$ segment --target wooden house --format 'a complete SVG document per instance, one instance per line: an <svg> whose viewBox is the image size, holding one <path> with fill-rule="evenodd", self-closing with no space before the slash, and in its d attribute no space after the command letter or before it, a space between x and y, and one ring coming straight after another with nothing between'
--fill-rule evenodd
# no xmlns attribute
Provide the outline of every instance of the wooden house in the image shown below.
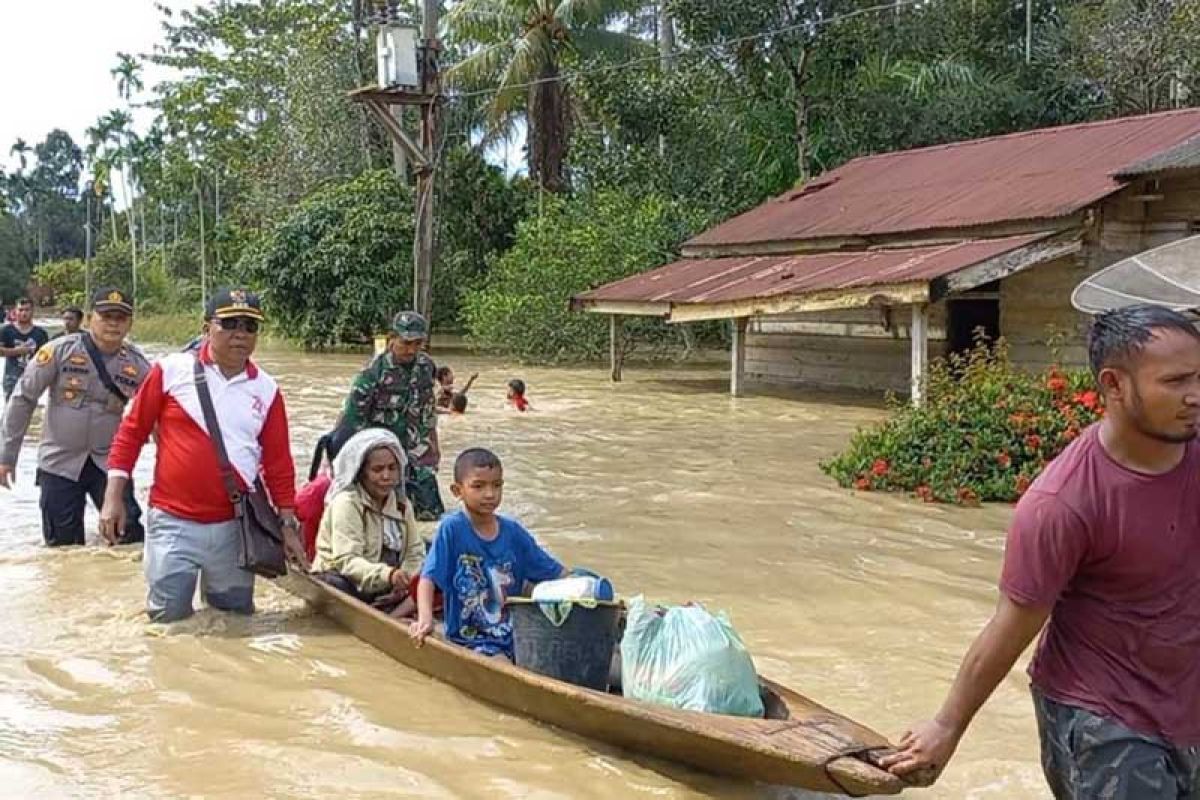
<svg viewBox="0 0 1200 800"><path fill-rule="evenodd" d="M975 330L1007 339L1015 363L1034 370L1055 360L1072 367L1085 365L1086 318L1070 306L1070 290L1088 274L1145 249L1200 232L1200 108L1019 133L859 158L694 237L683 245L680 261L576 295L572 305L581 311L614 315L650 315L678 322L729 318L734 327L730 391L739 395L747 381L873 391L910 391L918 401L928 358L971 347Z"/></svg>

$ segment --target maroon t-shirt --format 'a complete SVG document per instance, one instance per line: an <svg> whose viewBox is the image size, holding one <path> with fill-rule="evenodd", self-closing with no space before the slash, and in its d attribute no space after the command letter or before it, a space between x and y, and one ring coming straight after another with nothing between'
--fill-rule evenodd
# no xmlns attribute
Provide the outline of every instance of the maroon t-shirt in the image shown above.
<svg viewBox="0 0 1200 800"><path fill-rule="evenodd" d="M1200 746L1200 442L1189 442L1182 463L1162 476L1137 473L1116 463L1101 446L1098 425L1092 425L1045 469L1018 504L1008 535L1000 589L1017 604L1054 607L1029 670L1034 685L1051 699L1091 710L1141 732L1162 737L1179 746Z"/></svg>

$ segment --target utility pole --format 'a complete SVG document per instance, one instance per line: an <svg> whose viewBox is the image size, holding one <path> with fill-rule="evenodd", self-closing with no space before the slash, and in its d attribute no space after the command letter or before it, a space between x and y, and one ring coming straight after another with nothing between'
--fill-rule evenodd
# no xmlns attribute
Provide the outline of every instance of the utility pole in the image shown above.
<svg viewBox="0 0 1200 800"><path fill-rule="evenodd" d="M206 238L203 198L200 181L200 173L201 167L197 166L193 174L194 189L197 197L197 206L199 217L199 223L200 235L199 239L201 284L201 306L203 310L207 305L208 286L205 237Z"/></svg>
<svg viewBox="0 0 1200 800"><path fill-rule="evenodd" d="M425 162L418 171L417 176L414 281L414 308L431 322L432 300L432 275L435 256L435 176L437 163L438 105L436 98L440 95L440 58L441 44L438 38L438 0L423 0L422 39L419 49L419 70L422 94L436 99L421 106L421 125L420 146Z"/></svg>
<svg viewBox="0 0 1200 800"><path fill-rule="evenodd" d="M84 301L90 303L92 291L91 282L92 226L91 226L93 186L89 183L85 190L85 277Z"/></svg>
<svg viewBox="0 0 1200 800"><path fill-rule="evenodd" d="M673 19L668 10L664 1L660 0L658 8L657 30L661 69L664 75L670 71L672 67L674 45L675 41ZM659 133L659 151L661 157L666 155L666 134Z"/></svg>
<svg viewBox="0 0 1200 800"><path fill-rule="evenodd" d="M1032 48L1032 0L1025 0L1025 24L1026 28L1025 45L1025 62L1028 66L1031 62Z"/></svg>
<svg viewBox="0 0 1200 800"><path fill-rule="evenodd" d="M432 321L432 273L436 254L435 175L438 160L439 140L440 59L441 43L438 37L438 0L423 0L423 15L420 30L400 18L395 0L388 0L379 21L376 56L379 77L376 85L363 87L350 92L350 99L361 104L388 135L394 146L401 149L416 176L415 219L413 250L413 308ZM402 125L403 115L392 112L396 106L417 106L420 113L420 131L416 141Z"/></svg>

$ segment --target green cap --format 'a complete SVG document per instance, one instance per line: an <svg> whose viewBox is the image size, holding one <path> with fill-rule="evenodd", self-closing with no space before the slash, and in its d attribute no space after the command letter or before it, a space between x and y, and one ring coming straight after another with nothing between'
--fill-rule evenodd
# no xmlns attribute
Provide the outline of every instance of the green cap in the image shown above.
<svg viewBox="0 0 1200 800"><path fill-rule="evenodd" d="M428 323L422 315L413 310L397 312L392 322L392 332L402 339L415 340L428 338Z"/></svg>

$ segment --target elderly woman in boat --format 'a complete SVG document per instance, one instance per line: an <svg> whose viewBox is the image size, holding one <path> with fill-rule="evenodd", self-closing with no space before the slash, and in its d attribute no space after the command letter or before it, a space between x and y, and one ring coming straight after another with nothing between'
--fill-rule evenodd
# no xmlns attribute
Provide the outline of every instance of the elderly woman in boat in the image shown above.
<svg viewBox="0 0 1200 800"><path fill-rule="evenodd" d="M370 428L357 433L346 442L334 460L332 481L326 497L326 509L318 532L313 570L321 580L366 602L389 609L396 616L411 616L415 611L415 597L411 597L411 584L418 577L425 554L425 545L417 531L413 509L402 488L407 459L398 439L389 430Z"/></svg>

